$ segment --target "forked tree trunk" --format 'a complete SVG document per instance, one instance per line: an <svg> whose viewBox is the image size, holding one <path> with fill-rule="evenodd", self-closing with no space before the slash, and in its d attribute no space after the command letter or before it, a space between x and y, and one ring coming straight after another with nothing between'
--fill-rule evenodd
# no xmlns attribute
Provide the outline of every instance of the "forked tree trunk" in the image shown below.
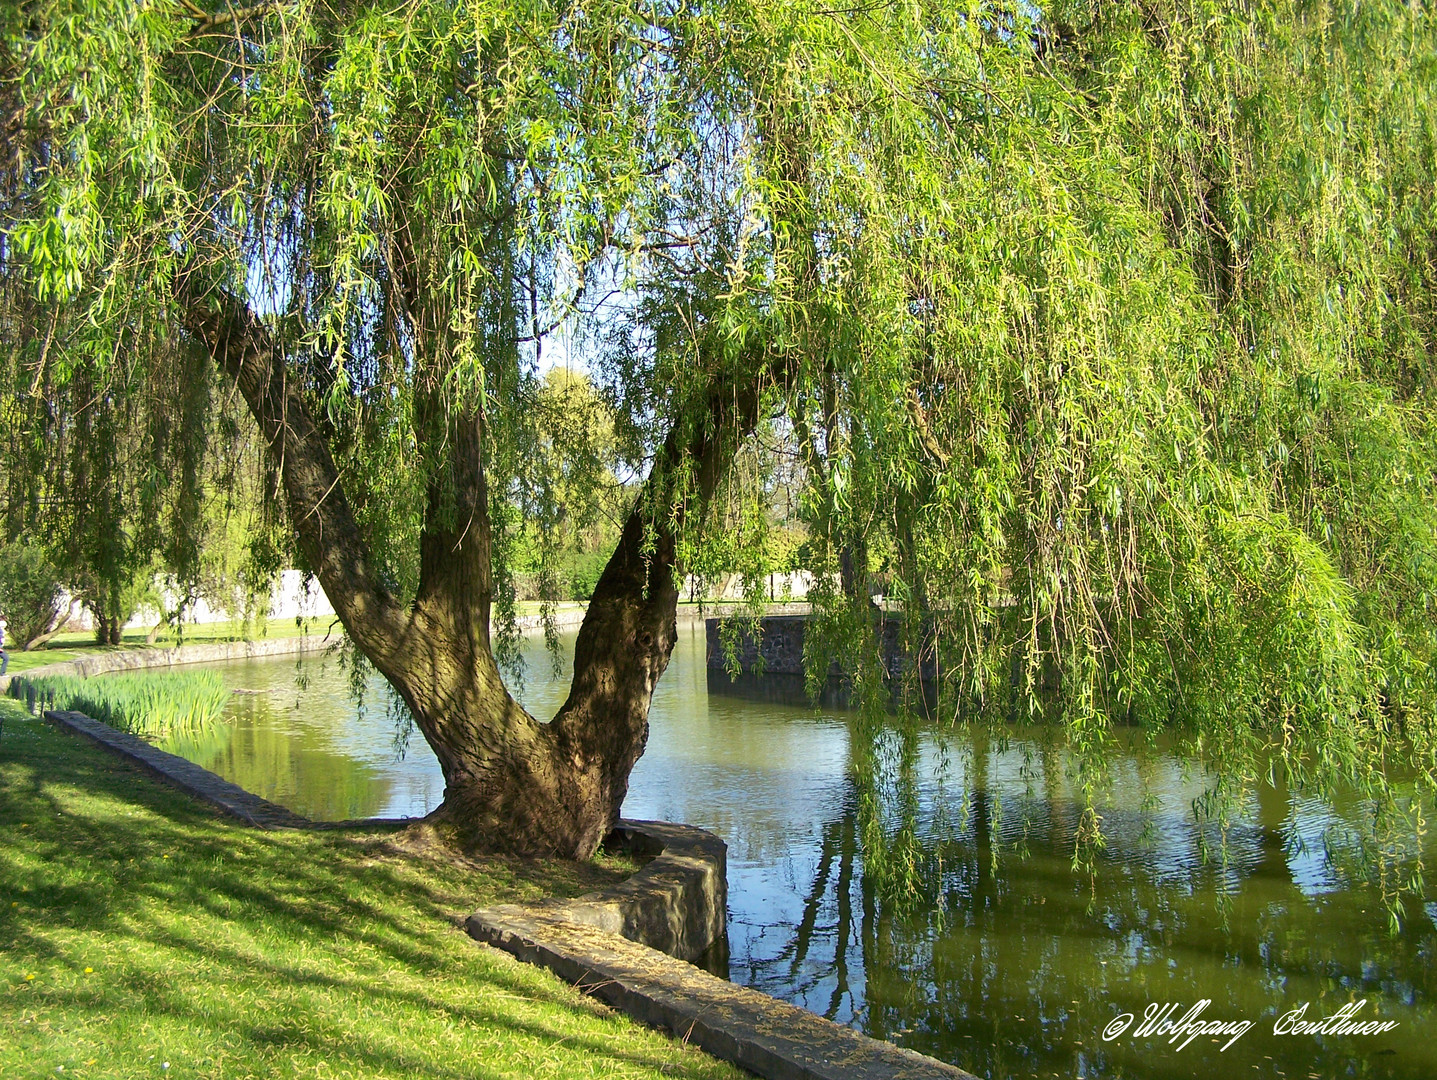
<svg viewBox="0 0 1437 1080"><path fill-rule="evenodd" d="M592 598L578 637L570 696L550 723L535 721L507 692L493 657L488 634L492 587L488 499L484 473L482 416L448 415L439 396L419 406L418 423L443 425L447 475L430 490L421 542L420 586L413 604L403 604L379 583L325 438L264 327L233 298L189 294L183 281L178 290L187 303L186 325L235 381L281 467L288 509L301 549L354 642L401 694L439 761L446 783L444 802L426 821L457 847L588 858L616 820L633 766L645 749L650 699L675 644L675 529L683 520L683 506L675 507L678 475L692 476L686 506L702 511L733 457L739 440L756 426L764 368L756 361L750 382L716 388L694 408L694 423L670 431Z"/></svg>
<svg viewBox="0 0 1437 1080"><path fill-rule="evenodd" d="M444 802L427 820L459 847L547 853L578 859L589 858L618 818L631 771L646 747L651 696L669 662L676 638L675 540L667 513L675 473L685 464L694 466L696 505L705 504L734 455L737 440L756 424L759 396L755 386L712 395L703 421L686 437L671 432L594 591L577 638L570 695L550 723L540 723L526 713L505 689L489 648L487 584L480 597L485 618L472 636L481 645L467 656L462 644L451 652L457 662L435 660L452 651L432 644L447 639L446 629L467 620L470 609L450 606L465 592L460 583L443 579L464 561L456 556L476 543L484 546L484 557L469 564L482 575L488 574L488 519L477 509L464 537L448 537L433 547L447 552L425 579L415 606L431 645L382 670L406 698L447 779ZM450 444L462 448L462 434L455 432ZM448 606L452 613L442 619L433 615ZM657 505L659 521L648 510Z"/></svg>
<svg viewBox="0 0 1437 1080"><path fill-rule="evenodd" d="M633 513L592 598L577 640L571 694L551 723L539 723L522 710L505 689L491 655L484 653L473 667L455 665L447 688L429 680L435 668L422 661L425 676L415 680L412 672L394 671L390 680L400 688L441 764L447 782L444 801L428 820L460 847L551 853L574 858L590 857L618 816L632 769L645 748L652 692L669 661L675 639L676 590L671 575L672 556L643 560L643 515Z"/></svg>
<svg viewBox="0 0 1437 1080"><path fill-rule="evenodd" d="M117 617L112 617L99 610L94 610L96 624L95 635L98 644L116 646L122 644L124 619Z"/></svg>

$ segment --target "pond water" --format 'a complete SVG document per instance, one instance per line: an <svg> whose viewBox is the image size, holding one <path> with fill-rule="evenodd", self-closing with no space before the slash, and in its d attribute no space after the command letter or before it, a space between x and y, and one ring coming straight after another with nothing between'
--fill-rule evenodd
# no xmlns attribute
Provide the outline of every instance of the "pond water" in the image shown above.
<svg viewBox="0 0 1437 1080"><path fill-rule="evenodd" d="M1211 784L1200 767L1140 741L1111 759L1111 803L1102 810L1106 845L1090 875L1071 869L1078 808L1062 756L1019 729L1003 743L963 730L923 730L908 739L920 833L935 861L926 876L933 886L911 914L894 913L865 876L851 759L856 729L844 714L707 693L703 625L680 627L680 645L653 701L649 747L633 775L625 816L687 822L713 830L729 843L731 979L988 1077L1134 1077L1437 1077L1433 992L1437 987L1437 893L1407 904L1400 932L1392 933L1379 888L1354 881L1347 856L1363 805L1334 805L1269 784L1242 797L1226 836L1194 819L1192 804ZM236 690L227 725L165 746L259 794L316 819L422 815L442 798L443 780L421 736L398 733L376 686L359 716L336 660L286 659L224 665L217 669ZM1150 1006L1177 1005L1157 1018L1177 1022L1206 999L1197 1021L1251 1024L1225 1051L1231 1035L1177 1038L1138 1031ZM552 716L568 689L535 639L522 700L537 716ZM1302 1023L1320 1020L1365 1001L1349 1022L1395 1021L1385 1034L1273 1033L1285 1015L1303 1008ZM1108 1041L1103 1032L1123 1014L1135 1014L1131 1026ZM1412 845L1430 859L1434 845L1424 835Z"/></svg>

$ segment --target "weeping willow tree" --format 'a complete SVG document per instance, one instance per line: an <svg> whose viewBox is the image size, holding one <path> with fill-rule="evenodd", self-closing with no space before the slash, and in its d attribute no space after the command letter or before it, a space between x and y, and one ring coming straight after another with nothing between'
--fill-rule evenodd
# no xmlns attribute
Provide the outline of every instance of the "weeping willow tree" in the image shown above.
<svg viewBox="0 0 1437 1080"><path fill-rule="evenodd" d="M882 565L904 616L908 652L928 659L905 672L912 701L919 673L932 674L947 713L1058 721L1078 751L1087 801L1078 846L1102 842L1095 797L1115 721L1182 725L1188 748L1213 759L1229 797L1275 767L1299 783L1354 784L1373 798L1378 833L1393 810L1392 765L1432 786L1434 446L1429 402L1435 323L1433 28L1430 12L1418 5L1057 5L956 25L975 43L965 68L953 52L939 73L918 65L891 83L917 113L889 190L837 247L848 268L870 263L861 305L837 307L821 330L827 367L789 396L793 433L810 469L810 520L820 544L823 624L811 647L816 677L839 655L872 719L894 687L861 571ZM902 879L918 861L904 795L913 788L911 740L878 738L871 722L860 755L868 848L898 855L878 872ZM838 129L814 138L843 149L852 115L824 115ZM1204 811L1222 817L1232 798L1214 797Z"/></svg>
<svg viewBox="0 0 1437 1080"><path fill-rule="evenodd" d="M237 7L179 0L37 0L0 12L0 116L7 155L0 187L0 275L10 416L44 405L73 433L95 395L181 424L237 392L266 439L298 556L319 578L356 646L396 688L443 767L447 793L430 823L454 844L588 855L616 816L647 735L648 702L673 648L677 574L704 561L715 521L755 523L718 538L733 561L766 538L734 457L763 429L801 459L820 618L871 703L890 692L878 672L866 575L882 561L916 644L936 655L944 700L1050 717L1090 745L1116 720L1192 718L1221 732L1330 731L1332 746L1370 746L1432 711L1432 431L1424 409L1434 337L1433 26L1424 8L1402 4L922 4L825 7L763 2L279 2ZM529 716L505 689L499 664L513 647L513 557L526 522L551 520L560 497L539 402L546 345L558 327L582 347L613 410L616 451L643 480L579 632L570 697L549 723ZM215 390L167 399L150 391L181 372Z"/></svg>

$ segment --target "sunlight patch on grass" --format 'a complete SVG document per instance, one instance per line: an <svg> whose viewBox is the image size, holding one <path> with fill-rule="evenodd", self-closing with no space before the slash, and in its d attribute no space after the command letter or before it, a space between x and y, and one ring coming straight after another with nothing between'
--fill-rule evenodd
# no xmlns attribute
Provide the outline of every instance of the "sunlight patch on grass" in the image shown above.
<svg viewBox="0 0 1437 1080"><path fill-rule="evenodd" d="M0 968L0 1075L117 1077L334 1077L519 1078L680 1076L737 1080L736 1070L586 999L547 973L471 942L459 920L479 906L582 893L618 878L624 867L496 858L460 861L406 854L377 834L262 832L233 825L80 741L26 716L7 699L0 748L0 938L8 943Z"/></svg>

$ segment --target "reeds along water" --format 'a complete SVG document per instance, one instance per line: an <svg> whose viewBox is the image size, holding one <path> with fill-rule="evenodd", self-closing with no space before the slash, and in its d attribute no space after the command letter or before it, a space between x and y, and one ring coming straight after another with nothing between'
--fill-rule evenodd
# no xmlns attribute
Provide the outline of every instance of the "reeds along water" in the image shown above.
<svg viewBox="0 0 1437 1080"><path fill-rule="evenodd" d="M212 672L141 672L95 677L57 676L13 677L9 685L9 696L23 700L32 714L44 709L74 710L133 734L154 736L202 729L220 716L230 695L219 675Z"/></svg>

